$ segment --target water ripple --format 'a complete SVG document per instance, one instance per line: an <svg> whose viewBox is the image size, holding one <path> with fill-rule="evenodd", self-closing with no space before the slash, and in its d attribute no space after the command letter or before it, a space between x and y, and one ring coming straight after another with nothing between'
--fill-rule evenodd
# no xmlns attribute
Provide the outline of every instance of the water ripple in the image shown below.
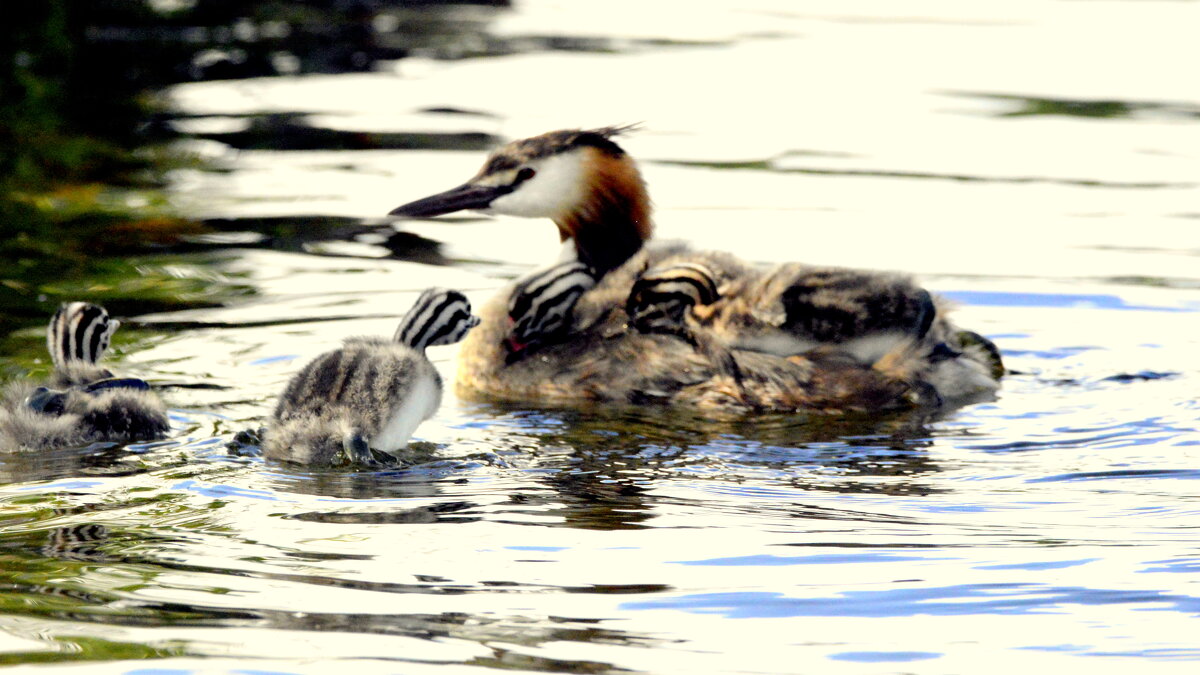
<svg viewBox="0 0 1200 675"><path fill-rule="evenodd" d="M1119 470L1069 473L1030 479L1025 482L1032 483L1080 481L1115 479L1157 478L1196 479L1200 478L1200 470L1166 469L1124 469Z"/></svg>
<svg viewBox="0 0 1200 675"><path fill-rule="evenodd" d="M1047 613L1070 605L1137 605L1141 609L1181 612L1191 614L1200 612L1200 597L1151 590L1133 591L1033 584L980 584L878 591L848 591L833 597L789 597L781 593L754 591L692 594L659 600L624 603L622 608L634 610L655 610L666 609L705 614L719 614L729 618L838 617L872 617L955 616L985 614L1006 615L1023 615Z"/></svg>

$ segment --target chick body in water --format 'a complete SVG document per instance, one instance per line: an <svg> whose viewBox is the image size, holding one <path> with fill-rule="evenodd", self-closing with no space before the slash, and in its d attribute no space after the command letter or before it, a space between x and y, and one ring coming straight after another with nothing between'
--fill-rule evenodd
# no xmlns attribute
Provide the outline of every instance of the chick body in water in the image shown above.
<svg viewBox="0 0 1200 675"><path fill-rule="evenodd" d="M263 454L270 459L311 466L349 464L366 467L378 466L372 450L392 455L405 448L415 428L439 409L443 387L441 378L425 354L425 347L458 343L479 321L465 296L457 291L436 288L426 290L403 318L393 338L355 337L347 339L341 348L317 356L290 380L279 400L266 431Z"/></svg>
<svg viewBox="0 0 1200 675"><path fill-rule="evenodd" d="M48 380L41 386L26 382L15 382L6 387L0 406L0 451L18 452L84 445L101 441L122 442L153 440L165 437L170 425L164 404L143 379L117 376L99 364L121 322L111 318L102 306L82 302L64 303L53 316L47 328L47 346L54 368Z"/></svg>

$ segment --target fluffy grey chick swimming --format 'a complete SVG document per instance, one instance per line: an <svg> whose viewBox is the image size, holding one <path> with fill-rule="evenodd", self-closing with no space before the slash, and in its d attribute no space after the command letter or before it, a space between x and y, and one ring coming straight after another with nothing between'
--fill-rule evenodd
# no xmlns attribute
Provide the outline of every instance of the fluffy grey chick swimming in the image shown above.
<svg viewBox="0 0 1200 675"><path fill-rule="evenodd" d="M458 291L435 288L425 290L401 321L392 340L379 337L356 337L347 339L341 348L319 355L292 378L282 394L268 426L263 447L266 458L307 465L328 465L345 462L361 466L376 466L371 449L391 454L405 448L414 429L437 410L442 396L442 379L425 355L425 347L459 342L479 321L465 296Z"/></svg>
<svg viewBox="0 0 1200 675"><path fill-rule="evenodd" d="M64 303L52 317L47 329L47 347L55 369L43 387L20 381L7 387L0 405L0 451L25 451L81 445L101 441L126 442L164 438L169 429L169 420L162 402L145 381L137 378L120 378L98 364L121 322L110 318L105 308L84 302Z"/></svg>

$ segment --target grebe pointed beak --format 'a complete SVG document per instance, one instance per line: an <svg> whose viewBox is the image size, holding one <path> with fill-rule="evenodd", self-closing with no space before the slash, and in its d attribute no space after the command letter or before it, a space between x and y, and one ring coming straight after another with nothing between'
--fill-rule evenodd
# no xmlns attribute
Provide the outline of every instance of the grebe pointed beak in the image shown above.
<svg viewBox="0 0 1200 675"><path fill-rule="evenodd" d="M485 186L466 183L455 188L402 205L389 212L388 216L421 217L431 217L464 210L475 210L488 208L493 200L512 191L512 186Z"/></svg>

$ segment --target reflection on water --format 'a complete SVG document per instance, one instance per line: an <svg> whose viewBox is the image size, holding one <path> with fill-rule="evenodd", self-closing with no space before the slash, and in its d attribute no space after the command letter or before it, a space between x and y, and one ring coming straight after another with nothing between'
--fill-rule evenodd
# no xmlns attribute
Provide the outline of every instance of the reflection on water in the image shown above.
<svg viewBox="0 0 1200 675"><path fill-rule="evenodd" d="M979 585L848 593L846 597L789 598L777 593L706 594L681 597L668 602L627 603L628 609L677 609L687 611L719 612L730 618L814 616L854 616L879 618L913 616L952 616L990 614L1030 614L1074 604L1127 604L1155 606L1159 610L1196 612L1200 598L1137 590L1128 592L1078 587L1046 587L1016 584ZM875 558L871 562L889 562Z"/></svg>
<svg viewBox="0 0 1200 675"><path fill-rule="evenodd" d="M957 96L970 97L1010 104L1008 109L998 114L1007 116L1047 115L1112 118L1137 116L1142 118L1160 116L1190 118L1200 117L1200 108L1186 103L1174 103L1151 101L1089 100L1036 97L1028 97L1006 94L955 92Z"/></svg>
<svg viewBox="0 0 1200 675"><path fill-rule="evenodd" d="M1200 450L1195 207L1198 96L1188 79L1157 75L1193 51L1196 3L1029 3L1007 6L793 2L566 5L530 0L511 7L418 8L387 3L289 3L278 18L219 3L150 3L178 16L160 36L170 49L188 27L209 26L181 73L206 80L170 89L171 107L143 131L173 137L179 160L134 209L161 209L172 218L106 235L113 221L94 222L82 260L0 280L22 302L1 324L0 371L5 377L44 373L43 312L61 297L99 298L127 323L113 348L121 369L158 387L172 408L172 436L163 442L0 457L0 663L61 663L98 672L326 672L335 667L414 673L493 669L553 672L953 672L1195 669L1197 454ZM480 303L508 280L557 255L553 226L477 217L391 224L382 215L402 201L444 188L476 168L491 143L547 129L640 121L645 130L628 140L656 198L658 232L766 262L800 260L913 272L957 305L961 320L997 342L1012 370L998 399L939 414L752 416L724 421L659 407L560 409L448 400L420 430L404 464L377 472L311 471L264 462L253 435L295 367L353 334L388 334L423 286L461 287ZM433 347L429 354L448 381L455 370L454 347ZM138 48L114 29L94 36L114 49ZM228 80L260 67L304 76ZM323 35L321 18L337 14L349 22ZM294 27L287 49L272 20ZM1112 49L1114 30L1130 48Z"/></svg>

